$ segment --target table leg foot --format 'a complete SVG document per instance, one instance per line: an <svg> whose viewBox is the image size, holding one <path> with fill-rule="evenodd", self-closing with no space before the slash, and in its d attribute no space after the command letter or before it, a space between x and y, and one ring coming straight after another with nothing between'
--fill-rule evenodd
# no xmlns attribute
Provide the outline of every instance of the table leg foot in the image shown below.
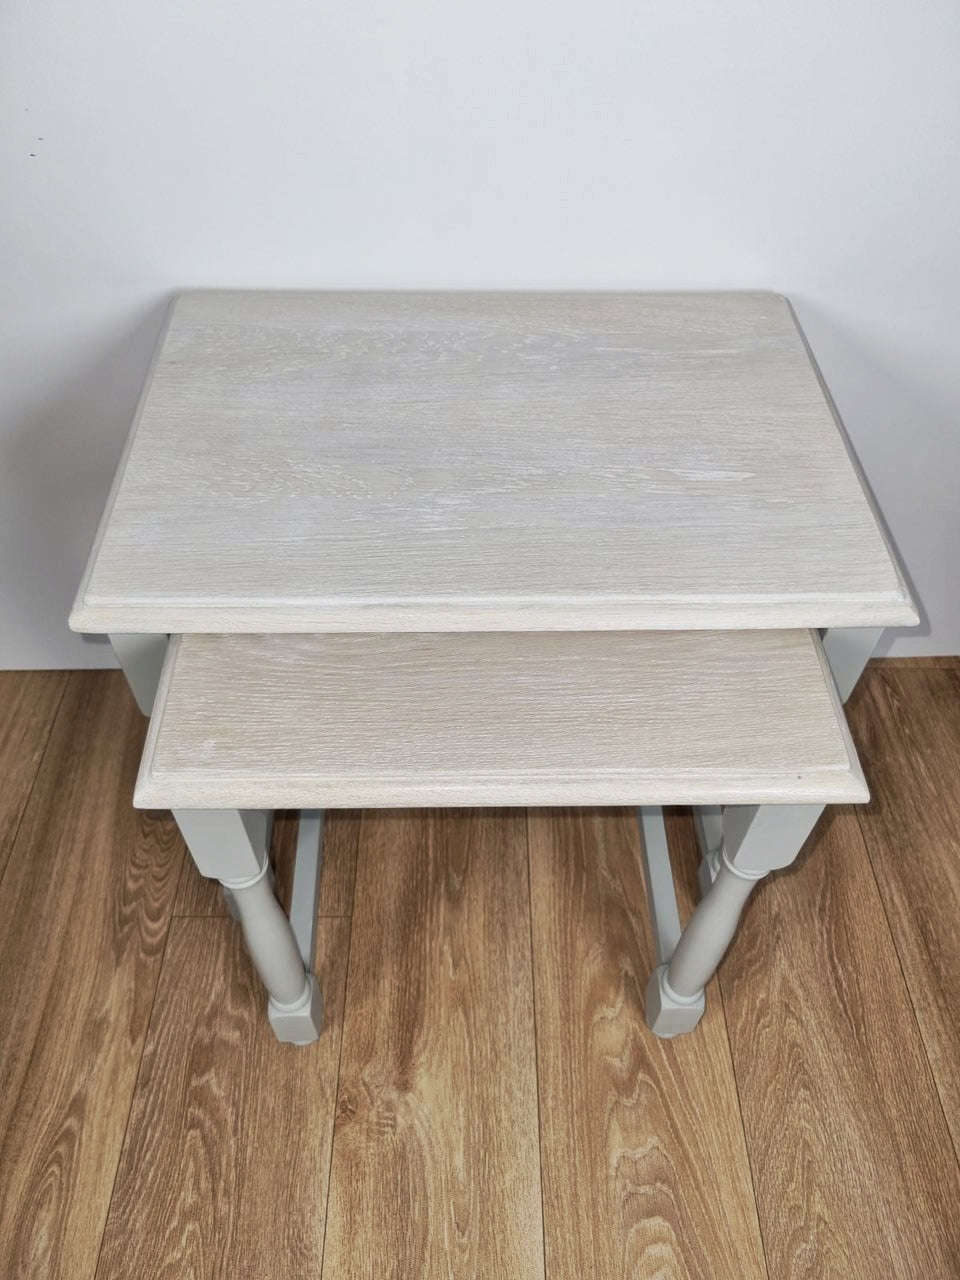
<svg viewBox="0 0 960 1280"><path fill-rule="evenodd" d="M323 1027L323 1003L321 991L314 974L306 974L306 989L300 1000L291 1005L282 1004L272 997L268 1000L267 1017L278 1040L296 1045L307 1045L318 1039Z"/></svg>
<svg viewBox="0 0 960 1280"><path fill-rule="evenodd" d="M662 964L654 970L647 984L645 995L645 1016L647 1024L651 1031L660 1038L668 1038L691 1031L697 1026L705 1011L705 995L702 989L688 997L678 996L670 987L667 978L668 965Z"/></svg>

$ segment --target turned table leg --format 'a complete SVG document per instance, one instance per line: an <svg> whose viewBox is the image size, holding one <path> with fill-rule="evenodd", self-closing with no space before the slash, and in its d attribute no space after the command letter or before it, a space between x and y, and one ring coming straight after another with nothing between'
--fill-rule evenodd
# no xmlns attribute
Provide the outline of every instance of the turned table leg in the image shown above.
<svg viewBox="0 0 960 1280"><path fill-rule="evenodd" d="M322 1025L322 998L315 978L310 971L314 935L312 917L315 911L323 814L310 813L298 846L305 866L296 872L301 888L296 928L291 924L275 896L268 851L273 814L271 810L178 810L173 814L200 874L220 880L230 914L240 922L252 961L269 995L268 1018L279 1040L301 1045L317 1039ZM151 715L167 649L168 636L160 634L117 634L109 638L139 708L146 715Z"/></svg>
<svg viewBox="0 0 960 1280"><path fill-rule="evenodd" d="M727 806L722 813L723 834L717 874L692 914L668 962L660 964L652 974L646 990L646 1020L655 1033L666 1038L694 1029L704 1012L704 988L713 975L735 933L741 913L755 883L771 871L792 863L824 811L824 805L768 805L760 806Z"/></svg>
<svg viewBox="0 0 960 1280"><path fill-rule="evenodd" d="M322 1024L322 998L315 978L305 965L294 929L273 893L266 844L267 823L262 811L214 810L180 810L173 813L189 850L201 874L219 880L230 895L254 965L268 993L268 1018L279 1040L297 1044L309 1043L318 1037Z"/></svg>
<svg viewBox="0 0 960 1280"><path fill-rule="evenodd" d="M711 978L734 936L742 911L755 884L765 874L741 871L723 855L719 871L709 890L693 913L662 975L663 989L675 998L690 1000L700 995Z"/></svg>
<svg viewBox="0 0 960 1280"><path fill-rule="evenodd" d="M697 807L694 814L701 855L699 880L702 897L669 960L657 967L647 987L647 1023L660 1035L669 1036L692 1029L703 1015L704 1002L703 990L733 939L741 914L755 883L776 867L788 865L796 857L822 811L822 806L716 806ZM836 628L822 632L822 648L841 702L848 700L881 636L882 629Z"/></svg>

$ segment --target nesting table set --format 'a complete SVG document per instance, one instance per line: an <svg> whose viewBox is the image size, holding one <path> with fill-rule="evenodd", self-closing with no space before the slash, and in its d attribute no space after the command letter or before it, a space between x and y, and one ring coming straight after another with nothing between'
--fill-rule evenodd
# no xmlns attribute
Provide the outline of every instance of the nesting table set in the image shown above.
<svg viewBox="0 0 960 1280"><path fill-rule="evenodd" d="M70 621L74 630L108 634L140 707L151 719L133 803L172 811L200 872L222 882L268 994L268 1017L279 1039L306 1044L320 1033L323 1001L311 972L324 810L337 807L635 805L658 955L646 992L646 1021L659 1036L691 1031L703 1014L704 988L731 940L751 888L766 872L792 862L827 804L868 799L842 709L884 626L914 624L918 616L788 301L775 294L463 294L195 291L172 303ZM701 900L681 930L660 805L694 805L702 847ZM290 918L274 896L267 849L275 808L302 810Z"/></svg>

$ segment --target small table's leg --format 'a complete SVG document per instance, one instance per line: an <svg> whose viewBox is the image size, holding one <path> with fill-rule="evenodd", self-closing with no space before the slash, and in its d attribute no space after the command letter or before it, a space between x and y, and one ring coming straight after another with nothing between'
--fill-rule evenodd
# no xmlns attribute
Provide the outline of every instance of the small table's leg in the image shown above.
<svg viewBox="0 0 960 1280"><path fill-rule="evenodd" d="M831 628L821 632L822 647L841 701L845 703L850 697L883 633L883 629L867 628ZM700 806L694 809L695 826L701 855L699 878L701 894L705 895L720 870L723 844L723 806Z"/></svg>
<svg viewBox="0 0 960 1280"><path fill-rule="evenodd" d="M144 715L151 716L166 654L169 638L166 634L140 633L116 633L109 636L112 647L139 708ZM232 891L224 884L223 895L229 913L234 920L241 921L240 911ZM259 811L266 824L265 846L269 848L272 810Z"/></svg>
<svg viewBox="0 0 960 1280"><path fill-rule="evenodd" d="M221 882L221 890L224 903L231 918L236 922L240 922L240 913L233 893L227 884ZM245 811L248 815L256 813L269 817L268 831L265 845L269 850L270 842L270 829L272 825L273 810L260 810L256 811ZM276 893L276 883L275 874L272 864L268 864L268 877L272 891ZM308 969L313 960L304 959ZM310 954L312 958L312 949Z"/></svg>
<svg viewBox="0 0 960 1280"><path fill-rule="evenodd" d="M270 829L262 811L213 810L178 810L173 814L201 874L220 880L233 899L253 963L269 994L268 1017L279 1040L303 1045L317 1039L322 1025L322 999L314 976L304 967L294 930L273 893L265 834Z"/></svg>
<svg viewBox="0 0 960 1280"><path fill-rule="evenodd" d="M694 1029L704 1012L704 988L712 977L734 935L742 910L755 883L770 871L793 862L823 811L823 805L767 805L757 806L727 806L723 812L723 837L719 871L689 920L668 963L660 964L652 975L646 990L646 1016L649 1027L657 1034L666 1038Z"/></svg>

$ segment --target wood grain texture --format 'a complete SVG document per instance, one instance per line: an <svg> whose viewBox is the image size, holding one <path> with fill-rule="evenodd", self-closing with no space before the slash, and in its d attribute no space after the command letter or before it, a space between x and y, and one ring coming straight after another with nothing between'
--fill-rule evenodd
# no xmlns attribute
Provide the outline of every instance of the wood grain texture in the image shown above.
<svg viewBox="0 0 960 1280"><path fill-rule="evenodd" d="M655 1039L644 1024L643 989L655 961L640 867L636 818L633 811L545 811L529 816L531 887L547 1275L550 1280L639 1280L648 1277L696 1277L736 1280L766 1276L746 1149L719 993L711 983L705 1016L695 1034L669 1041ZM679 886L682 914L690 910L689 884Z"/></svg>
<svg viewBox="0 0 960 1280"><path fill-rule="evenodd" d="M960 1152L960 663L948 668L882 668L871 670L853 701L851 714L868 754L876 793L871 806L858 816L956 1150Z"/></svg>
<svg viewBox="0 0 960 1280"><path fill-rule="evenodd" d="M322 863L318 910L319 917L350 916L352 906L360 814L353 810L332 810L325 813ZM202 877L188 856L184 861L174 912L178 916L227 916L227 909L219 882ZM295 860L299 811L281 811L275 814L271 847L271 859L275 872L277 894L285 909L289 910Z"/></svg>
<svg viewBox="0 0 960 1280"><path fill-rule="evenodd" d="M20 672L0 671L0 878L3 873L41 761L67 681L66 672Z"/></svg>
<svg viewBox="0 0 960 1280"><path fill-rule="evenodd" d="M119 672L71 674L0 889L0 1215L0 1275L12 1277L88 1277L93 1274L157 981L183 853L171 823L159 823L130 809L129 799L143 737L144 724Z"/></svg>
<svg viewBox="0 0 960 1280"><path fill-rule="evenodd" d="M657 294L431 294L195 292L177 300L70 623L76 630L102 632L718 628L911 624L917 619L786 300L769 293Z"/></svg>
<svg viewBox="0 0 960 1280"><path fill-rule="evenodd" d="M301 1049L276 1042L264 1016L265 993L254 975L237 926L226 920L178 919L173 925L96 1275L98 1280L125 1280L136 1275L156 1280L250 1277L273 1280L320 1275L349 931L347 920L327 920L318 937L318 973L325 999L325 1030L316 1045Z"/></svg>
<svg viewBox="0 0 960 1280"><path fill-rule="evenodd" d="M954 1276L960 1273L960 1175L854 811L840 810L827 817L794 870L773 877L758 890L719 974L766 1255L771 1276L874 1280L878 1276Z"/></svg>
<svg viewBox="0 0 960 1280"><path fill-rule="evenodd" d="M272 636L182 636L171 641L134 799L142 807L184 808L497 805L812 802L866 799L866 789L816 637L811 632L525 633Z"/></svg>
<svg viewBox="0 0 960 1280"><path fill-rule="evenodd" d="M424 814L366 814L362 823L323 1274L326 1280L459 1280L463 1277L544 1278L525 824L523 815L443 811Z"/></svg>
<svg viewBox="0 0 960 1280"><path fill-rule="evenodd" d="M950 668L883 662L850 705L880 803L861 815L893 934L885 926L853 818L841 814L797 868L759 889L721 975L754 1176L760 1195L770 1277L944 1277L958 1275L956 1162L895 954L894 938L946 1112L952 1117L953 1064L954 776L960 769ZM91 1280L121 1146L182 848L170 821L131 813L127 801L144 728L118 674L72 674L0 892L0 1276ZM367 826L411 822L402 839L375 834L379 860L362 875L357 907L368 934L354 962L369 957L355 1024L376 1061L343 1101L342 1126L361 1120L363 1136L350 1135L339 1188L359 1206L327 1257L327 1274L389 1275L386 1255L414 1276L424 1238L443 1248L483 1230L518 1233L513 1183L498 1191L499 1162L517 1124L536 1133L536 1099L508 1064L534 1054L466 1058L464 1026L493 1041L516 1012L516 926L500 927L524 889L502 851L517 840L514 815L366 815ZM534 850L533 914L551 906L550 934L582 968L576 976L548 948L538 953L537 968L555 966L562 1014L597 996L609 1017L592 1022L590 1045L563 1026L563 1055L544 1064L544 990L537 984L549 1280L584 1258L579 1275L600 1280L627 1228L639 1219L631 1240L653 1239L661 1210L663 1247L643 1255L653 1275L729 1275L732 1243L747 1219L721 1054L703 1054L723 1005L711 990L706 1021L696 1035L668 1046L628 1041L650 944L633 910L640 883L626 853L634 838L627 817L567 818L541 863L551 893L543 896ZM260 1001L233 925L200 919L174 923L152 1020L156 1059L125 1149L99 1277L201 1274L228 1277L317 1275L324 1207L316 1166L301 1172L313 1149L297 1150L290 1131L321 1132L334 1104L295 1049L275 1066ZM635 1165L676 1180L655 1185L647 1218L625 1198L627 1159L598 1167L637 1136L641 1107L625 1089L645 1050L661 1067L645 1113L652 1127ZM681 901L691 899L696 856L689 818L667 817ZM346 956L345 923L320 928L329 1016ZM449 1217L431 1220L418 1178L422 1167L450 1169ZM583 1242L585 1209L575 1202L566 1220L550 1207L583 1194L613 1237ZM524 1275L452 1246L454 1275ZM551 1124L569 1150L574 1129L579 1167L556 1167ZM569 1120L545 1101L548 1069L560 1096L574 1099ZM596 1094L609 1084L613 1121L595 1117ZM475 1116L507 1130L492 1148ZM742 1275L756 1274L756 1252L744 1244ZM468 918L485 939L457 945ZM428 1115L411 1131L409 1093ZM476 835L487 820L503 824L493 836ZM397 1088L376 1092L392 1071ZM730 1161L712 1165L729 1142Z"/></svg>

